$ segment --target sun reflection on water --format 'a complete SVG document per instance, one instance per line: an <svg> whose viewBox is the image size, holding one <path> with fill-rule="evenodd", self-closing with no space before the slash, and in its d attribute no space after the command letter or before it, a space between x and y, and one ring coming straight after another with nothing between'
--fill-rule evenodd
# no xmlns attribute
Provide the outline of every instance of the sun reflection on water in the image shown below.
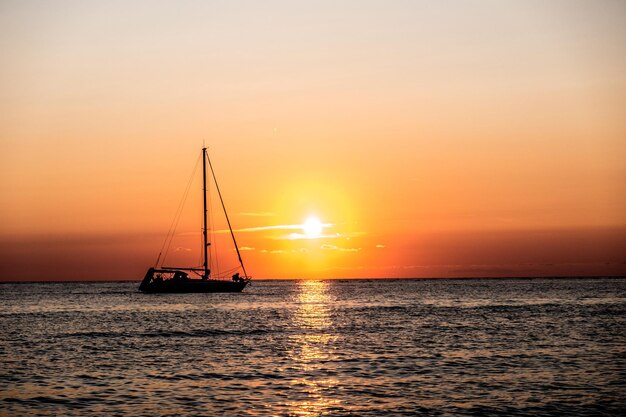
<svg viewBox="0 0 626 417"><path fill-rule="evenodd" d="M329 305L332 301L329 291L329 283L322 281L299 281L298 286L298 292L296 300L297 308L293 320L294 327L300 331L290 337L292 347L290 355L294 362L299 364L302 374L301 378L293 380L291 383L297 390L305 393L305 397L296 399L289 403L291 414L303 416L318 416L337 406L340 401L328 398L327 391L337 385L337 381L333 378L328 376L327 362L333 358L332 349L330 345L334 343L336 336L329 333L333 325Z"/></svg>

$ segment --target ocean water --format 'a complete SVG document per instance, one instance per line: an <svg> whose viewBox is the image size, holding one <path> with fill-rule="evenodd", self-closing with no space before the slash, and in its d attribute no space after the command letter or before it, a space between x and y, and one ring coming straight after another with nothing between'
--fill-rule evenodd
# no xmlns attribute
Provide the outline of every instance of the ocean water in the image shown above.
<svg viewBox="0 0 626 417"><path fill-rule="evenodd" d="M216 415L249 416L524 415L626 415L626 279L597 279L469 280L259 281L240 294L197 294L147 295L136 292L137 283L0 284L0 415Z"/></svg>

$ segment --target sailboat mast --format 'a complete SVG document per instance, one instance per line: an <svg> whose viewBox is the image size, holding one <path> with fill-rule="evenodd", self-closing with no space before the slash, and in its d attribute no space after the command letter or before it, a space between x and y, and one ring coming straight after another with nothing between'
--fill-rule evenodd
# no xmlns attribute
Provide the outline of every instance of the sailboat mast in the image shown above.
<svg viewBox="0 0 626 417"><path fill-rule="evenodd" d="M208 279L209 275L208 262L208 248L209 244L207 235L208 233L208 222L207 215L208 211L207 204L207 188L206 169L207 151L205 146L202 150L203 172L203 270L203 279Z"/></svg>

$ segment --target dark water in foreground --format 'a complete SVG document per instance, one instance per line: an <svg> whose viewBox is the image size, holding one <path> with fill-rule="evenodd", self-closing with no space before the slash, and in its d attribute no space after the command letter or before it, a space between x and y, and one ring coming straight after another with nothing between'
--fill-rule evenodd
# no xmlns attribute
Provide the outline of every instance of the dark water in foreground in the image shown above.
<svg viewBox="0 0 626 417"><path fill-rule="evenodd" d="M614 279L556 280L392 280L256 282L242 294L144 295L136 292L135 283L0 284L0 415L283 415L306 416L331 415L624 415L626 408L626 280Z"/></svg>

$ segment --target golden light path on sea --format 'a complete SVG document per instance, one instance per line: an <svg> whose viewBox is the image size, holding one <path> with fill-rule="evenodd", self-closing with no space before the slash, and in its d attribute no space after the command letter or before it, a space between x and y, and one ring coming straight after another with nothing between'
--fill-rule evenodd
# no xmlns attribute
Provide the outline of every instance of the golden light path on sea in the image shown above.
<svg viewBox="0 0 626 417"><path fill-rule="evenodd" d="M331 298L328 292L330 286L324 281L304 280L297 283L298 289L297 301L298 307L292 320L295 326L303 331L290 337L294 348L288 353L307 376L300 379L293 380L291 384L299 386L305 386L308 393L308 399L290 402L291 414L302 416L318 416L330 408L339 406L340 401L336 399L329 399L324 395L327 390L337 385L338 380L324 376L320 361L327 362L333 358L332 350L327 347L337 337L332 335L328 331L333 325L330 313L329 305Z"/></svg>

